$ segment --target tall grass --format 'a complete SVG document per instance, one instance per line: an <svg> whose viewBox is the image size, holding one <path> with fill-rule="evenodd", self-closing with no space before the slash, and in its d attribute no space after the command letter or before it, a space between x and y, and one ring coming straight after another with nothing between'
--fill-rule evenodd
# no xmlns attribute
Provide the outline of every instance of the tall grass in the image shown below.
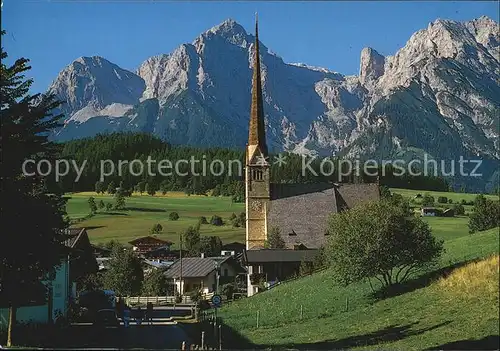
<svg viewBox="0 0 500 351"><path fill-rule="evenodd" d="M459 295L470 298L474 297L475 298L483 294L488 294L489 296L496 295L498 298L499 292L498 288L499 284L499 255L494 255L486 259L468 264L453 271L449 276L441 278L438 285L448 293L452 295Z"/></svg>

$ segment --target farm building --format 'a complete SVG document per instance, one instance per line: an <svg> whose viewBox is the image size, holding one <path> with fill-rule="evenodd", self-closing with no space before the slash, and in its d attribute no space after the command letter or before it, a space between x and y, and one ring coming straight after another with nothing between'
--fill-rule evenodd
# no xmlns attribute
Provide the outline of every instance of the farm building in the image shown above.
<svg viewBox="0 0 500 351"><path fill-rule="evenodd" d="M422 207L421 210L421 216L439 216L440 214L440 210L436 208L432 207Z"/></svg>

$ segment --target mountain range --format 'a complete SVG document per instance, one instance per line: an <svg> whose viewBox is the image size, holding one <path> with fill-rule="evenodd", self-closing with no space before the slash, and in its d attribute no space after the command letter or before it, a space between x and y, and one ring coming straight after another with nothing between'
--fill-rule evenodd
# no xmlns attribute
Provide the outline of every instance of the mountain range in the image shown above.
<svg viewBox="0 0 500 351"><path fill-rule="evenodd" d="M285 62L262 43L260 47L264 108L269 149L312 155L331 155L383 159L422 157L424 153L437 159L479 158L496 162L500 158L499 129L500 86L498 80L500 70L499 23L484 16L471 21L463 22L438 19L410 37L405 46L392 56L384 56L371 48L362 49L359 75L345 75L327 69ZM54 132L52 139L62 141L116 131L131 131L151 133L171 143L197 146L244 147L247 141L250 107L252 66L255 37L233 20L229 19L203 33L191 43L181 45L171 53L152 57L143 62L135 72L130 72L99 56L78 58L60 72L49 88L63 103L64 126Z"/></svg>

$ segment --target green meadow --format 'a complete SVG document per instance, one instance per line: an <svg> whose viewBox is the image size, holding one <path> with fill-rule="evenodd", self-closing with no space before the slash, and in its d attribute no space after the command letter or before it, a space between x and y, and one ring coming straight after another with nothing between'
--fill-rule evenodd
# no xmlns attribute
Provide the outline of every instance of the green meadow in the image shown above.
<svg viewBox="0 0 500 351"><path fill-rule="evenodd" d="M400 194L405 197L410 198L414 198L418 194L422 195L428 194L434 197L436 202L438 197L441 196L447 197L448 199L452 199L453 203L459 203L463 200L469 202L474 200L478 194L466 193L448 192L444 192L421 190L415 190L396 188L391 188L390 191L396 193ZM499 196L495 195L484 195L488 198L492 200L499 200Z"/></svg>
<svg viewBox="0 0 500 351"><path fill-rule="evenodd" d="M498 260L499 240L498 227L491 230L470 235L466 230L451 234L451 230L436 231L435 235L445 240L446 251L435 270L422 275L405 284L399 294L383 299L376 299L370 296L371 291L368 282L357 283L346 287L337 286L328 270L286 283L250 298L239 300L222 309L220 313L225 324L231 328L239 340L266 348L351 349L419 350L433 349L487 349L498 344L499 327L498 280ZM470 267L471 261L484 259L473 271ZM447 283L447 275L454 277L452 285ZM260 323L257 329L257 313Z"/></svg>
<svg viewBox="0 0 500 351"><path fill-rule="evenodd" d="M225 220L225 226L201 225L201 231L203 235L219 235L224 243L233 242L244 242L245 238L244 228L235 228L230 225L228 219L232 213L238 214L244 211L244 203L233 203L229 197L189 196L179 192L171 192L164 196L158 194L154 196L143 194L134 193L132 197L126 198L126 211L111 211L99 210L95 216L85 219L89 212L88 197L93 196L98 203L101 199L106 203L115 203L112 195L89 192L68 194L67 213L72 220L79 220L74 226L87 228L91 241L96 243L116 240L125 243L135 238L147 235L154 224L159 223L163 226L163 232L158 237L170 240L178 245L180 232L189 226L197 223L200 216L205 216L209 220L212 215L218 215ZM436 233L445 237L451 238L463 235L468 232L467 224L468 220L467 216L450 218L440 217L425 217ZM419 194L429 194L435 197L436 201L438 196L445 196L458 204L462 199L466 201L473 201L477 194L425 191L392 188L392 192L398 193L410 199ZM175 211L181 217L176 221L170 221L168 217L169 213ZM466 205L466 212L470 212L472 206ZM493 195L486 195L492 199L499 199ZM414 207L419 208L418 202Z"/></svg>
<svg viewBox="0 0 500 351"><path fill-rule="evenodd" d="M233 203L229 197L194 196L187 196L181 193L169 193L165 196L158 195L154 196L135 194L131 197L126 198L127 211L112 211L98 210L97 214L90 218L84 219L89 213L88 197L94 196L96 203L102 200L106 203L114 204L114 199L112 195L104 195L91 192L80 193L68 194L67 213L72 220L81 220L73 225L77 227L86 227L92 242L96 243L114 240L125 243L139 237L149 235L151 227L158 222L163 226L163 232L157 237L174 242L175 246L179 243L179 233L191 225L196 225L201 216L207 217L208 222L213 214L223 218L225 225L221 226L215 226L207 224L201 226L201 235L215 235L221 237L224 244L235 241L243 242L245 237L244 228L233 228L228 219L232 213L238 214L244 211L244 203ZM170 212L177 212L180 218L175 221L170 221L168 216Z"/></svg>

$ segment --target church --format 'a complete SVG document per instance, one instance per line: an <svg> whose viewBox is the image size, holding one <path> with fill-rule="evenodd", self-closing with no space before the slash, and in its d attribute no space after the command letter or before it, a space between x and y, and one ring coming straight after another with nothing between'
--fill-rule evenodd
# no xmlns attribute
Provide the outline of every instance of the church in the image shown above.
<svg viewBox="0 0 500 351"><path fill-rule="evenodd" d="M262 91L258 33L258 24L256 19L254 56L253 63L252 92L248 143L246 148L245 169L246 223L246 249L243 254L243 261L248 270L247 285L247 296L255 294L263 283L268 286L273 282L280 281L294 274L302 261L312 261L318 250L326 241L328 218L330 214L339 212L368 201L377 201L380 197L378 183L356 183L276 184L270 183L270 165L268 161ZM272 227L279 228L287 249L277 250L264 248L268 235Z"/></svg>

